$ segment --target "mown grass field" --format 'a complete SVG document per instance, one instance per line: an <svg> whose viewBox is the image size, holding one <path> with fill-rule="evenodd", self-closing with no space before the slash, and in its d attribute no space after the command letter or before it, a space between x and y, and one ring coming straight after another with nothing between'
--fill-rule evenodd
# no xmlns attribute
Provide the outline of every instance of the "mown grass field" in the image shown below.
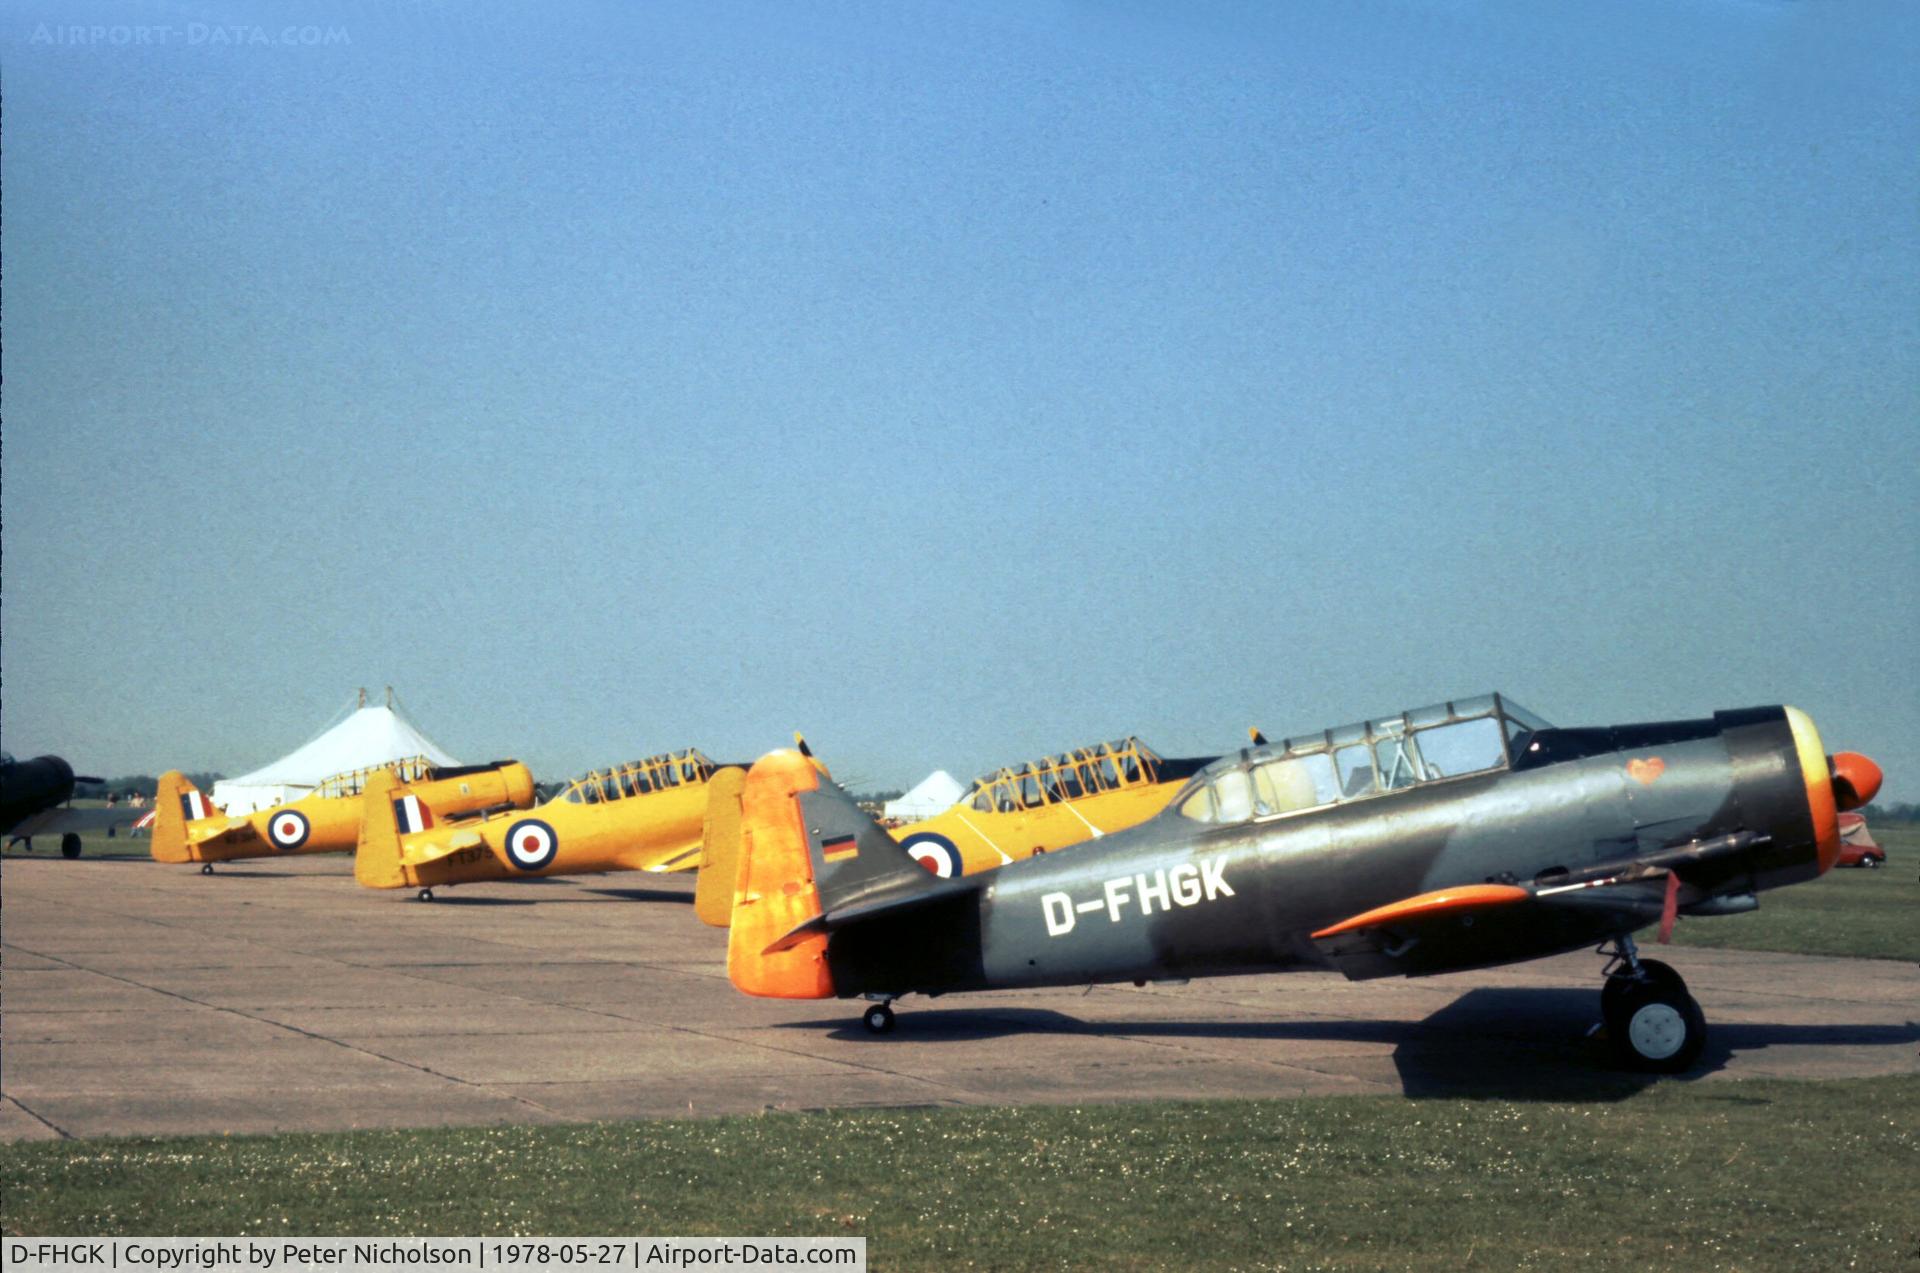
<svg viewBox="0 0 1920 1273"><path fill-rule="evenodd" d="M876 1111L588 1126L21 1144L0 1148L0 1221L10 1234L865 1234L874 1268L1131 1268L1747 1270L1920 1268L1920 1078L1841 1082L1663 1082L1611 1100L1571 1104L1373 1098L935 1111Z"/></svg>

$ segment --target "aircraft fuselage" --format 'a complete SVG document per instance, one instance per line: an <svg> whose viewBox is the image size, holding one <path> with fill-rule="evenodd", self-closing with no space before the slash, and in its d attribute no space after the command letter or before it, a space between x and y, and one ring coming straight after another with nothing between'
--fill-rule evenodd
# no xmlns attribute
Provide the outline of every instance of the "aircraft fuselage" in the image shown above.
<svg viewBox="0 0 1920 1273"><path fill-rule="evenodd" d="M1574 895L1477 923L1474 915L1424 930L1394 954L1363 950L1347 958L1313 935L1363 912L1435 890L1492 883L1545 885L1614 863L1628 865L1686 845L1742 838L1753 842L1679 867L1681 909L1815 877L1832 861L1810 804L1810 777L1825 785L1828 774L1803 775L1800 742L1785 709L1721 712L1713 718L1596 730L1543 730L1510 769L1430 782L1326 808L1220 825L1190 821L1173 808L1147 824L1068 853L1027 859L994 871L985 886L834 932L826 954L835 993L846 996L1063 985L1335 966L1355 977L1435 973L1576 950L1658 919L1658 886L1638 909L1621 906L1618 886L1601 906Z"/></svg>

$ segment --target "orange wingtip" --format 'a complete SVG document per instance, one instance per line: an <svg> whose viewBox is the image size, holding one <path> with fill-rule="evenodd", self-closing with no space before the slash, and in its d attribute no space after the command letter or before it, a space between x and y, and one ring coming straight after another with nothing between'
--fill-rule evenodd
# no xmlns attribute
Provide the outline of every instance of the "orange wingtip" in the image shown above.
<svg viewBox="0 0 1920 1273"><path fill-rule="evenodd" d="M1526 889L1511 885L1477 884L1439 890L1418 895L1367 911L1312 934L1317 940L1353 930L1404 920L1426 918L1439 913L1521 901L1532 896Z"/></svg>

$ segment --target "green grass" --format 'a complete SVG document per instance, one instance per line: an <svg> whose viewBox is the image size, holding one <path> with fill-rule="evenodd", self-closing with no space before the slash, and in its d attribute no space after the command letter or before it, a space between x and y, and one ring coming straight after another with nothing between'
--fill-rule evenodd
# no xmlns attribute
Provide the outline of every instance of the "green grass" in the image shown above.
<svg viewBox="0 0 1920 1273"><path fill-rule="evenodd" d="M1737 916L1680 920L1674 934L1676 945L1763 950L1791 953L1920 961L1920 825L1884 823L1871 826L1873 836L1887 852L1887 864L1878 869L1834 869L1817 881L1762 893L1758 912Z"/></svg>
<svg viewBox="0 0 1920 1273"><path fill-rule="evenodd" d="M1920 1078L1836 1082L1662 1082L1609 1102L1555 1103L1359 1098L1055 1108L851 1112L561 1127L44 1143L0 1147L1 1222L10 1234L865 1234L875 1268L1179 1267L1793 1270L1920 1267Z"/></svg>

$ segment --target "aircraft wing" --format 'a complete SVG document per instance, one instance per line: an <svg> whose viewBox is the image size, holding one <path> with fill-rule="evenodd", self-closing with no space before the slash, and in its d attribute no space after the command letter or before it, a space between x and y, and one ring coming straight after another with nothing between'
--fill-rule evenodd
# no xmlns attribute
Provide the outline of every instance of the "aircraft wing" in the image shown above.
<svg viewBox="0 0 1920 1273"><path fill-rule="evenodd" d="M1756 847L1765 838L1743 832L1524 884L1496 882L1469 884L1417 894L1352 916L1310 934L1313 947L1351 980L1436 973L1514 961L1558 945L1569 948L1654 924L1671 916L1683 890L1680 873L1687 865ZM1704 896L1695 890L1689 904Z"/></svg>
<svg viewBox="0 0 1920 1273"><path fill-rule="evenodd" d="M8 839L102 831L126 831L150 809L122 805L118 806L84 808L58 807L42 810L23 819L6 833Z"/></svg>

